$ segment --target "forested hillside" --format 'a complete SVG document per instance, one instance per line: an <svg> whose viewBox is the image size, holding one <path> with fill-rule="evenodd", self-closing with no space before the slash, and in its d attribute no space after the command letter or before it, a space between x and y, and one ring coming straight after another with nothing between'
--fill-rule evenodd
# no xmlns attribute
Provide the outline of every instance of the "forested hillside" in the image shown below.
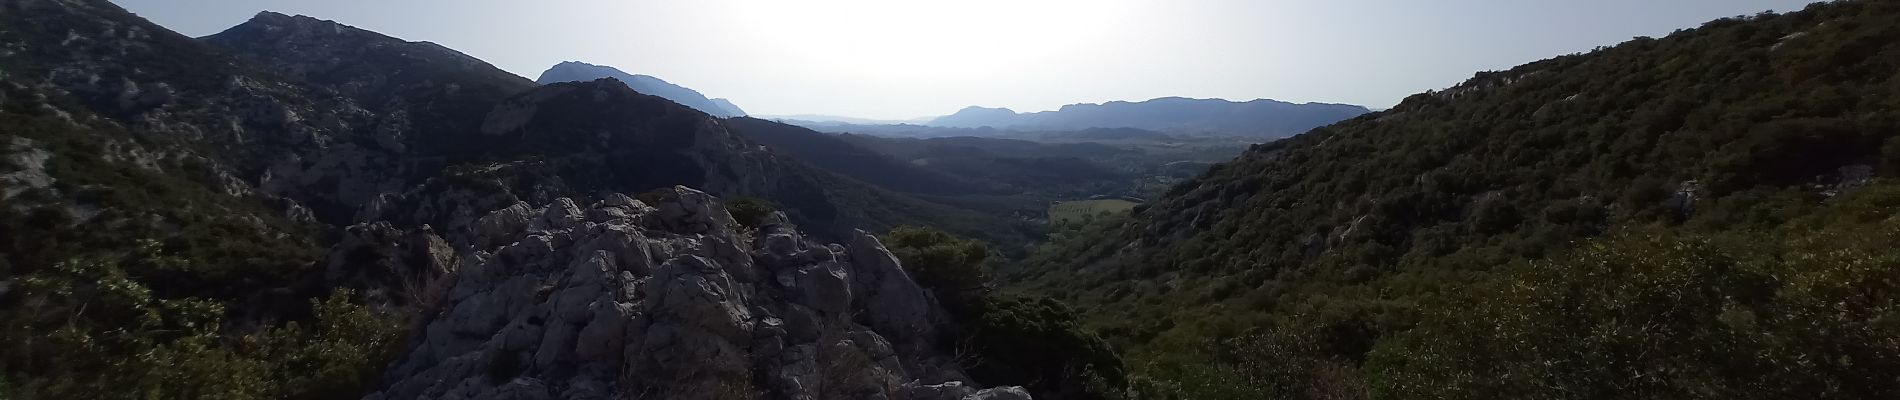
<svg viewBox="0 0 1900 400"><path fill-rule="evenodd" d="M1890 398L1900 394L1900 304L1897 300L1900 199L1891 177L1900 172L1900 5L1885 0L1817 4L1803 11L1722 19L1695 29L1481 74L1453 88L1411 96L1396 107L1255 148L1146 205L1131 218L1063 232L1028 263L1002 273L1022 290L1046 292L1074 302L1130 356L1143 396L1186 398Z"/></svg>

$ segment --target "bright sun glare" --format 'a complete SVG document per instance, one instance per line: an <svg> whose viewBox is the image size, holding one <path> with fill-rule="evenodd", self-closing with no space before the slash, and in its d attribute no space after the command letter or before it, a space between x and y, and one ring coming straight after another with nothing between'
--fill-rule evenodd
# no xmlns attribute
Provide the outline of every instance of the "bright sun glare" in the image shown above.
<svg viewBox="0 0 1900 400"><path fill-rule="evenodd" d="M809 63L855 74L896 77L925 77L955 75L981 75L1053 56L1047 48L1086 49L1107 45L1099 37L1123 26L1134 13L1131 1L1060 0L1027 2L1002 0L944 1L831 0L802 2L761 2L734 6L732 11L755 40L766 41L768 47L792 49Z"/></svg>

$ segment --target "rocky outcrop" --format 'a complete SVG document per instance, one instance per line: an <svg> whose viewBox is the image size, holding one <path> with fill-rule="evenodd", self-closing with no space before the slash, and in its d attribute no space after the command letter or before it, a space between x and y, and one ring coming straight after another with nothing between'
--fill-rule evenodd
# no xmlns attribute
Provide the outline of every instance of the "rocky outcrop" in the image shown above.
<svg viewBox="0 0 1900 400"><path fill-rule="evenodd" d="M407 354L389 368L385 386L370 399L613 398L719 399L732 398L817 399L1027 399L1019 387L976 391L952 359L939 351L942 312L875 237L861 233L847 246L819 244L805 238L783 215L771 215L755 230L740 229L716 198L695 190L675 186L653 206L615 193L585 207L564 197L537 209L522 203L489 213L470 225L466 240L453 258L421 257L419 262L458 259L442 297L416 332ZM369 235L381 238L413 237L422 254L435 254L442 241L427 233L407 235ZM371 223L351 232L379 232Z"/></svg>
<svg viewBox="0 0 1900 400"><path fill-rule="evenodd" d="M50 153L38 147L29 139L15 137L8 139L8 143L0 143L0 200L7 199L30 190L51 186L56 180L46 173L46 164L50 157Z"/></svg>

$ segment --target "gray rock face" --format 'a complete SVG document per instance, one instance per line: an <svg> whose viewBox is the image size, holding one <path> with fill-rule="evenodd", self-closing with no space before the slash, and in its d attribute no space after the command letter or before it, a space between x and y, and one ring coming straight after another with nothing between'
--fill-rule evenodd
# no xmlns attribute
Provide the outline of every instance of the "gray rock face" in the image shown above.
<svg viewBox="0 0 1900 400"><path fill-rule="evenodd" d="M446 275L452 282L406 354L387 372L387 385L370 399L621 398L709 399L744 398L803 399L1015 399L984 394L1021 392L975 390L948 356L936 352L938 308L904 272L895 257L871 236L862 234L848 247L810 242L780 215L769 216L755 234L742 235L720 201L699 191L677 186L651 206L617 193L585 207L565 198L536 209L521 203L489 213L474 223ZM434 249L440 238L421 246Z"/></svg>
<svg viewBox="0 0 1900 400"><path fill-rule="evenodd" d="M1024 388L1018 386L1000 387L981 390L965 385L961 382L949 382L933 385L921 385L913 382L902 387L909 400L1030 400L1031 397Z"/></svg>
<svg viewBox="0 0 1900 400"><path fill-rule="evenodd" d="M1001 387L982 390L970 396L964 398L964 400L1030 400L1031 396L1022 387Z"/></svg>
<svg viewBox="0 0 1900 400"><path fill-rule="evenodd" d="M855 262L852 272L854 290L861 294L856 305L870 311L865 317L871 325L881 331L894 333L895 343L904 353L925 353L937 337L936 327L942 314L936 310L935 304L921 287L912 280L902 268L900 262L872 235L860 230L849 246L849 252ZM914 370L910 372L921 374L934 373L939 371Z"/></svg>
<svg viewBox="0 0 1900 400"><path fill-rule="evenodd" d="M46 163L51 157L50 153L38 147L31 140L14 137L6 143L0 143L0 167L7 168L0 171L0 189L0 200L7 199L29 190L51 186L55 181L46 171Z"/></svg>

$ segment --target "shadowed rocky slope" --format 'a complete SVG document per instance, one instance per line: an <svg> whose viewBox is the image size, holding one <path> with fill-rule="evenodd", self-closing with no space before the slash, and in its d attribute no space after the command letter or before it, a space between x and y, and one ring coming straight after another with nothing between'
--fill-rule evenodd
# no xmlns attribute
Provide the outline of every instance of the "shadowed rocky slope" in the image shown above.
<svg viewBox="0 0 1900 400"><path fill-rule="evenodd" d="M382 353L403 334L398 320L417 308L438 307L441 318L468 318L467 301L488 302L491 296L440 297L452 293L507 292L467 273L505 267L529 280L581 279L538 269L594 256L548 253L546 261L506 258L533 231L565 230L578 241L596 233L576 226L485 229L483 216L572 197L641 210L616 195L692 183L722 194L771 198L814 237L856 238L855 229L880 230L896 224L943 222L971 231L992 231L983 216L909 198L816 170L725 130L716 118L609 81L538 86L438 45L403 41L325 21L266 13L228 32L205 39L184 38L101 0L0 0L0 321L0 374L7 396L26 398L348 398L376 388L408 396L451 391L409 376L454 367L477 329L415 336L422 353L409 357L384 385ZM846 369L903 383L935 384L960 375L928 346L931 335L903 335L874 318L826 326L875 362ZM660 239L651 271L636 273L665 283L672 273L713 274L665 267L677 255L725 244L739 253L704 253L718 271L744 271L753 243L724 228L665 225L701 220L654 217L639 235ZM764 348L747 339L768 316L787 321L777 290L724 288L748 297L686 300L658 305L624 300L658 322L700 306L741 310L741 331L720 330L728 348L750 354ZM558 354L601 356L554 343L524 348L520 363L484 363L483 376L541 382L561 391L584 386L577 362ZM630 359L612 378L613 389L668 390L700 378L641 375L675 371ZM745 361L758 392L790 397L823 387L867 393L871 384L767 384L773 370ZM524 310L482 307L473 319L535 319ZM692 358L721 373L733 370L717 358ZM600 290L603 294L666 290L636 286ZM889 353L879 352L868 332L890 339ZM849 299L881 299L870 285ZM875 273L857 272L849 279L881 282ZM894 315L866 305L866 316ZM669 361L664 368L699 368Z"/></svg>

